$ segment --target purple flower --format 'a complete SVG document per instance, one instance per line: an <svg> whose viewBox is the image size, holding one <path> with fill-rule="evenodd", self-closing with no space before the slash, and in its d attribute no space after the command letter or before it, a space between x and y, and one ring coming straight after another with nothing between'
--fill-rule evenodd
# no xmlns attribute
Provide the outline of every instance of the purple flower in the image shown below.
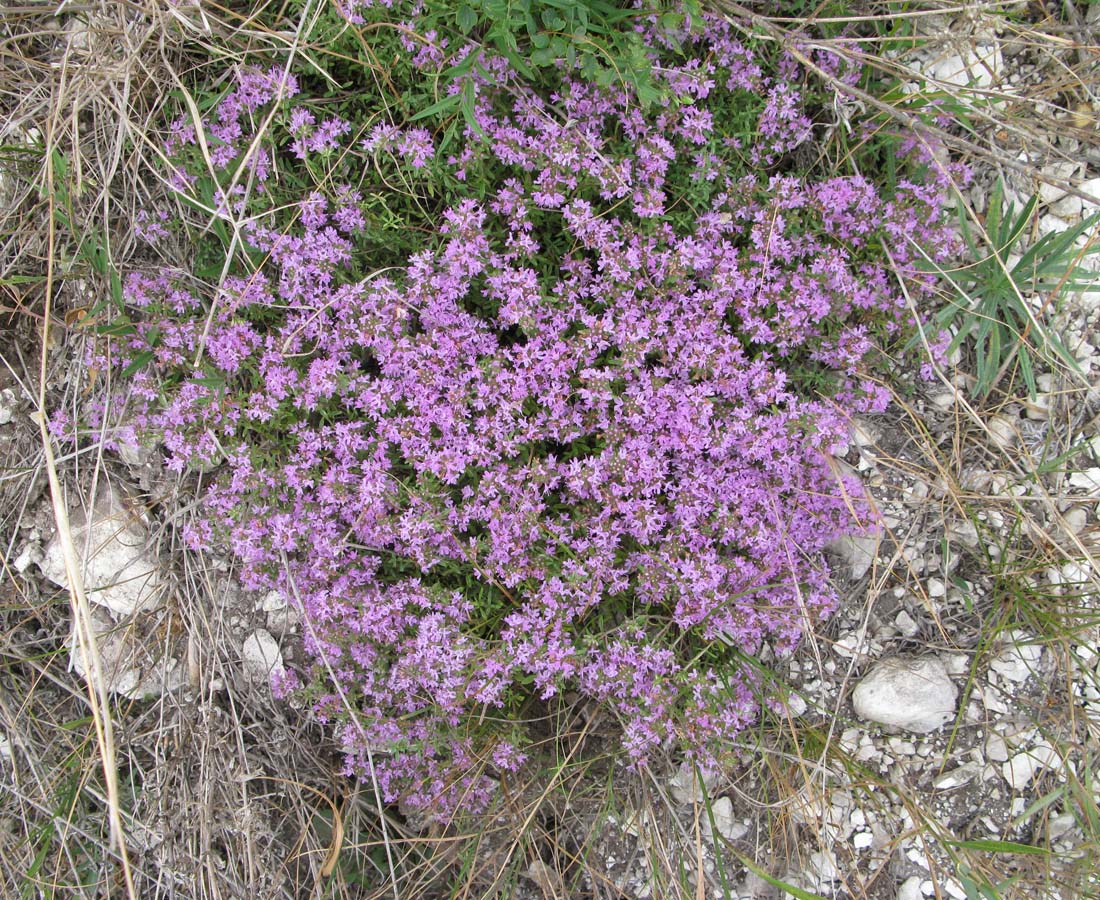
<svg viewBox="0 0 1100 900"><path fill-rule="evenodd" d="M836 604L823 548L872 517L856 483L837 472L831 457L847 436L842 410L879 409L888 398L872 379L875 343L901 331L909 313L893 274L873 248L888 243L917 295L926 286L908 242L918 240L937 259L953 250L941 221L942 185L901 180L889 199L862 178L802 178L781 172L777 163L812 134L793 58L763 68L725 22L709 17L702 32L676 35L687 57L660 57L654 75L679 100L644 112L626 86L595 86L562 65L555 95L538 96L488 51L451 87L473 92L475 120L449 158L438 154L430 131L381 121L343 157L371 154L371 168L396 167L407 184L438 176L485 187L483 198L457 200L437 213L435 233L400 268L367 276L359 236L378 213L336 175L351 123L297 106L257 138L261 109L297 89L278 72L245 71L202 127L240 149L258 142L257 173L286 149L332 176L290 208L276 208L268 195L235 193L219 201L248 215L247 246L263 259L259 272L237 271L215 288L178 273L132 273L126 298L140 322L124 349L129 359L152 346L154 373L135 380L129 401L179 469L222 463L185 538L192 548L218 547L236 557L243 584L291 596L310 625L307 648L314 665L299 676L324 692L317 712L335 722L351 774L373 768L385 795L445 815L491 802L493 772L516 770L530 750L513 715L527 698L576 690L615 711L633 765L673 746L710 765L756 714L758 683L736 659L765 645L787 650ZM746 147L732 147L711 110L744 100L743 91L763 97ZM414 65L459 66L468 48L455 51L411 26L405 48ZM188 159L195 136L182 121L171 130L170 153ZM674 43L656 19L638 24L653 53ZM361 20L371 4L353 1L342 8L351 21ZM175 176L183 191L192 176L182 166Z"/></svg>

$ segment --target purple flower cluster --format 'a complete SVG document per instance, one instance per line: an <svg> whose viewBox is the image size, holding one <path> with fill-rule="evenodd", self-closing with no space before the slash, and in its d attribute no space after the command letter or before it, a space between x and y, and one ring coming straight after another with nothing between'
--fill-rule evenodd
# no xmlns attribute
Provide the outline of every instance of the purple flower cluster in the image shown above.
<svg viewBox="0 0 1100 900"><path fill-rule="evenodd" d="M214 290L171 272L130 277L127 298L145 314L129 355L152 350L153 365L134 376L131 395L180 468L224 463L187 538L197 550L216 544L234 553L248 588L278 591L300 607L322 697L317 708L338 718L350 772L364 772L370 750L386 796L440 812L485 801L491 773L523 763L522 737L513 724L486 733L531 695L548 699L568 686L606 704L619 718L633 763L674 745L708 763L755 714L754 676L738 659L768 643L783 650L836 605L822 548L868 516L859 488L831 462L847 433L846 410L881 408L884 398L867 375L872 338L899 329L906 310L874 248L886 241L906 266L908 236L936 255L947 250L936 186L902 182L890 199L856 177L812 181L779 174L740 174L733 157L764 167L811 135L795 67L788 61L770 78L720 20L688 39L689 57L654 67L671 100L644 115L623 87L598 88L562 67L560 90L544 98L513 77L504 61L485 55L474 68L476 124L448 162L439 157L429 130L379 124L353 145L348 123L296 107L268 146L301 157L329 152L387 154L387 164L417 171L431 160L459 179L496 177L491 191L441 211L437 242L411 257L403 271L354 278L356 240L364 222L359 194L351 185L302 198L290 222L256 215L247 240L266 261L261 271L228 278ZM272 73L245 73L206 125L228 166L249 148L255 111L291 89ZM712 110L743 90L762 95L755 147L737 148L717 130ZM830 373L832 390L816 393L800 372ZM171 149L183 153L197 138L181 125ZM692 208L684 193L703 185L705 205ZM664 41L652 22L651 46Z"/></svg>

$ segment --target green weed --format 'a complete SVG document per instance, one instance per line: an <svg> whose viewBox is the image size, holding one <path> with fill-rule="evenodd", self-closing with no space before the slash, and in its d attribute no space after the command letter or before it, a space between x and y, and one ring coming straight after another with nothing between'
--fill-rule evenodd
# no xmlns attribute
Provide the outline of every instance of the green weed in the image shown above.
<svg viewBox="0 0 1100 900"><path fill-rule="evenodd" d="M934 319L941 329L953 331L952 351L969 342L975 362L976 395L985 399L1011 368L1017 370L1032 398L1037 395L1036 361L1051 367L1061 365L1081 375L1080 366L1047 320L1066 291L1100 291L1094 276L1079 267L1082 257L1100 251L1100 245L1091 244L1080 250L1076 242L1100 220L1100 212L1063 231L1045 234L1013 258L1033 223L1039 200L1035 195L1020 209L1005 201L1003 181L997 182L990 196L987 217L977 235L963 203L959 203L959 228L971 262L953 272L929 262L928 268L952 287L954 295ZM1039 297L1039 309L1032 309L1031 297Z"/></svg>

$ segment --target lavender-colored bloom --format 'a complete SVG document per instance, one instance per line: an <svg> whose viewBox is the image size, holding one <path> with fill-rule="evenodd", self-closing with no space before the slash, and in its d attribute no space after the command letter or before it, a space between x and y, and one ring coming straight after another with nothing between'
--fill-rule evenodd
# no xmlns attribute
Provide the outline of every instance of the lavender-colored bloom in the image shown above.
<svg viewBox="0 0 1100 900"><path fill-rule="evenodd" d="M153 365L167 387L163 399L148 376L133 384L139 423L160 435L175 468L224 462L185 538L194 549L218 546L235 555L244 585L292 597L310 623L307 648L317 665L300 677L325 685L318 712L336 722L350 773L365 773L370 749L384 795L444 814L490 801L493 773L522 765L524 737L511 724L483 743L470 739L472 721L505 719L529 693L548 699L568 687L607 704L623 724L625 746L634 765L673 745L709 765L756 713L755 682L735 659L768 643L782 651L835 606L824 545L872 516L856 484L831 462L848 431L841 409L877 409L885 398L870 378L875 340L900 329L909 313L887 267L870 252L880 241L901 249L913 237L940 258L952 249L940 222L941 187L902 181L889 199L858 177L809 181L766 169L811 134L794 61L785 60L771 80L725 22L709 18L704 33L678 35L689 56L658 65L656 75L680 101L644 114L623 86L596 87L562 68L557 95L542 98L511 75L507 61L484 53L470 73L478 125L447 160L438 156L429 130L379 123L354 147L349 123L295 107L266 141L322 166L329 156L377 154L376 163L493 182L483 201L461 200L439 214L437 235L399 271L356 279L356 237L368 220L353 187L329 184L287 210L272 210L264 194L221 198L255 212L246 240L267 257L261 272L225 278L211 313L199 298L210 294L177 273L132 274L126 300L143 318L127 359L155 343ZM253 141L260 109L297 89L275 70L244 72L203 127L243 150ZM743 90L763 95L755 146L733 149L718 132L709 109ZM461 53L409 39L415 65L457 64ZM195 136L178 122L169 150L184 157ZM668 45L656 20L639 25L652 48ZM342 7L353 23L370 14L371 4L357 0ZM834 388L810 388L797 372L821 372ZM685 184L700 192L691 219L683 211ZM902 249L897 262L916 268L912 252ZM740 176L745 157L761 170ZM355 698L348 716L339 695Z"/></svg>

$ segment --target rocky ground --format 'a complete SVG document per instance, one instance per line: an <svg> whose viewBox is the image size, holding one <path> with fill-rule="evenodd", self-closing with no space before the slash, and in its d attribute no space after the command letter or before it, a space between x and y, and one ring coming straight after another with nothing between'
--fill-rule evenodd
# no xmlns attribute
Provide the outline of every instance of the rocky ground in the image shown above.
<svg viewBox="0 0 1100 900"><path fill-rule="evenodd" d="M612 763L592 770L629 790L577 795L574 803L487 822L485 844L473 856L481 890L502 890L496 865L507 858L516 870L505 896L564 897L574 879L590 897L764 897L783 895L918 900L925 897L1100 896L1100 881L1079 880L1083 854L1095 852L1099 798L1100 638L1095 561L1100 545L1100 400L1094 367L1100 366L1100 293L1070 292L1058 320L1079 367L1042 370L1036 397L979 398L963 354L931 384L901 375L888 414L853 421L848 453L836 463L860 473L882 516L866 533L837 543L834 562L846 603L825 629L788 658L762 657L786 696L743 741L740 766L720 774L656 768L639 782ZM33 413L37 392L8 344L9 371L0 372L0 456L10 474L0 486L4 506L5 570L16 600L3 653L33 674L34 701L80 709L81 677L130 704L118 725L118 749L143 776L130 827L135 864L161 896L196 896L195 859L207 858L232 896L234 867L244 867L256 896L293 896L285 884L322 871L339 827L350 845L356 820L369 833L370 790L335 779L340 761L306 757L299 750L321 741L313 724L270 698L269 674L296 659L304 625L281 601L240 591L227 564L184 556L172 537L198 484L167 474L156 448L133 446L70 460L70 547L85 568L86 624L97 636L99 659L86 657L69 610L65 543L55 527ZM1090 141L1100 108L1080 72L1096 64L1100 7L1089 7L1049 44L1037 45L979 16L954 13L919 20L930 44L889 59L916 91L936 82L969 107L981 136L1004 147L1002 158L967 157L976 174L966 197L980 220L999 177L1018 207L1036 190L1042 199L1035 226L1017 250L1100 211L1100 142ZM28 683L7 672L0 759L24 821L34 816L31 783L59 779L66 763L29 752L38 727L13 728ZM77 398L87 378L73 362L84 338L73 330L53 349L50 389ZM39 843L20 839L16 814L4 815L0 847L32 866ZM343 852L363 867L390 864L371 840ZM394 817L384 839L441 837ZM523 854L511 854L524 827L536 835ZM343 797L331 816L312 793ZM598 741L597 724L578 725L583 740ZM49 662L61 646L70 671ZM1078 242L1082 252L1095 246L1092 231ZM1026 296L1038 312L1049 298Z"/></svg>

